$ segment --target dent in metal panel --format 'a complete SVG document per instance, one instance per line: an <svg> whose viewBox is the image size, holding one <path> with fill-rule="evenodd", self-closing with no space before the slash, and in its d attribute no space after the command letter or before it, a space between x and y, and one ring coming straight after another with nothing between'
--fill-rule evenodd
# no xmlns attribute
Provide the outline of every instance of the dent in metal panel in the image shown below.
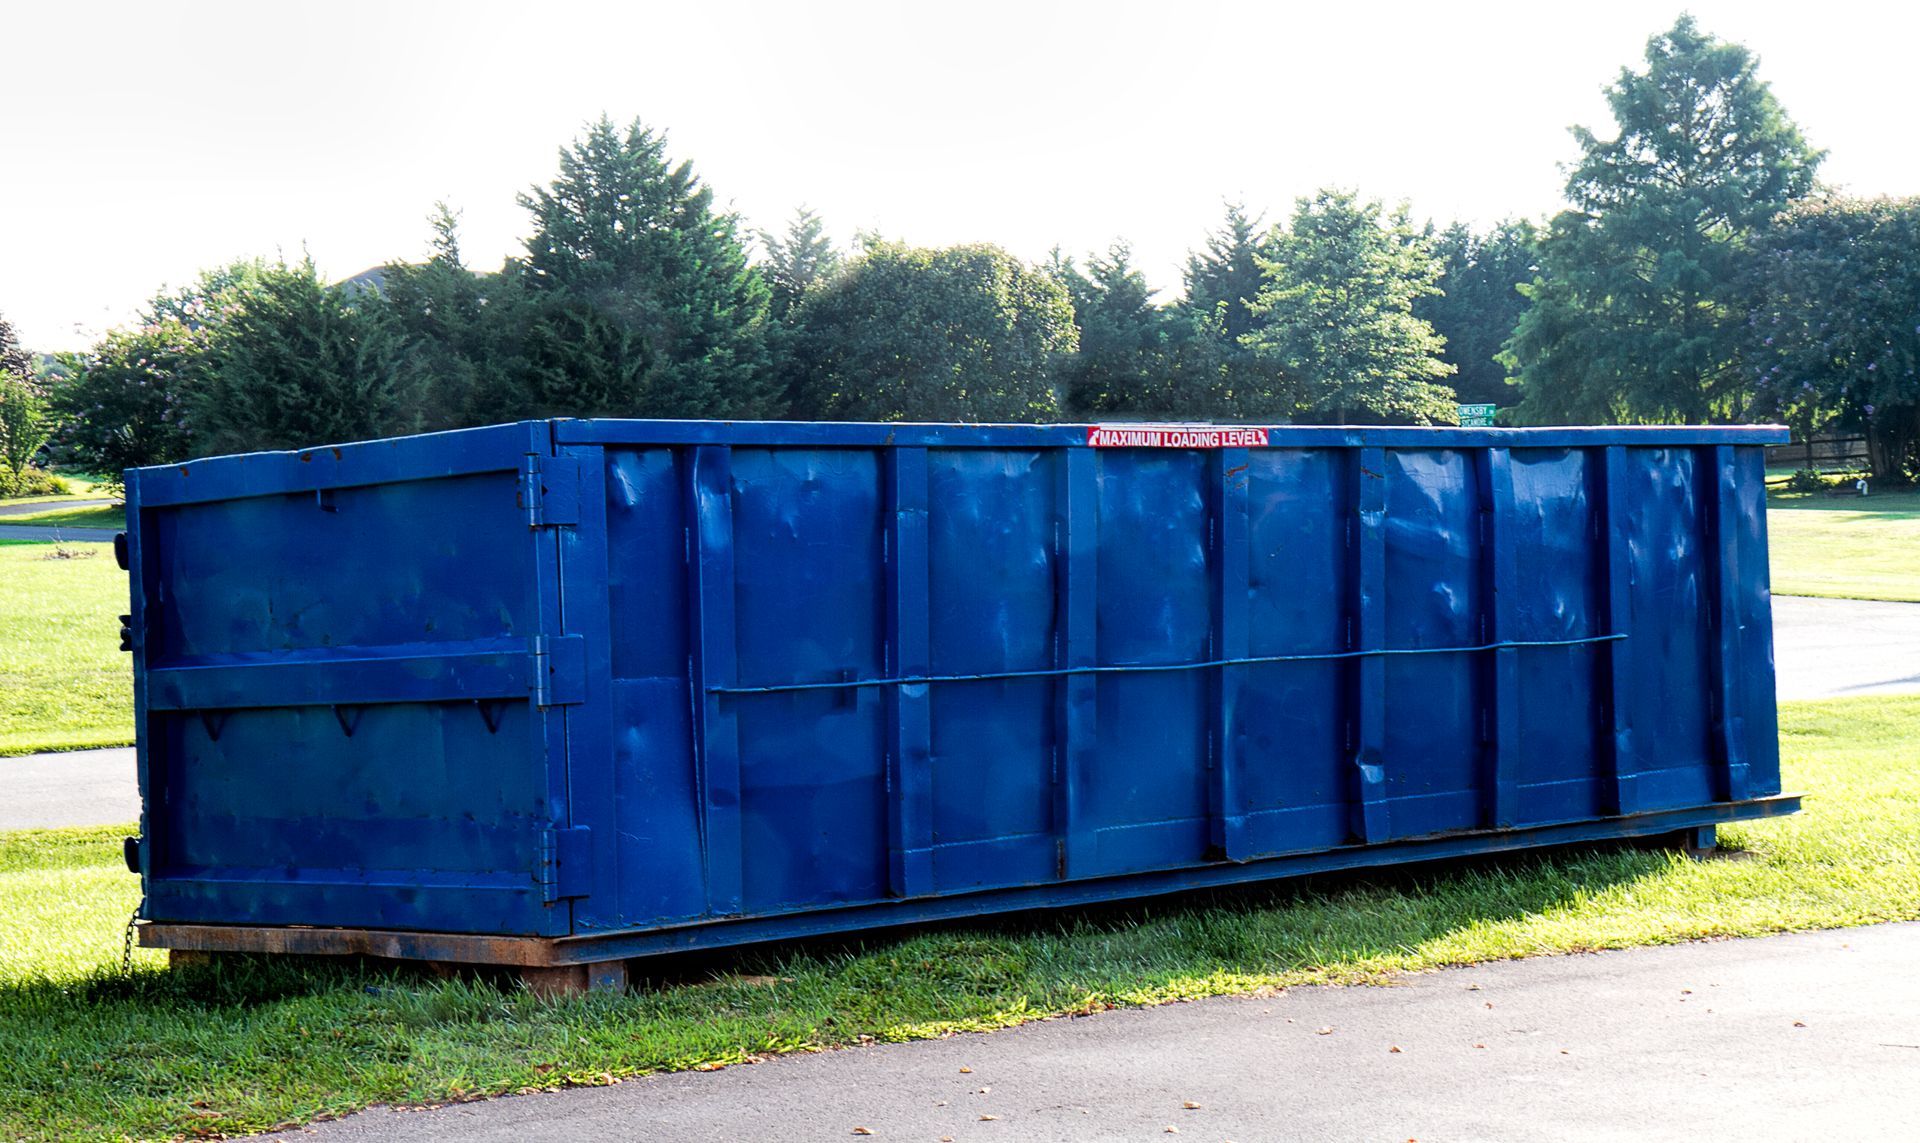
<svg viewBox="0 0 1920 1143"><path fill-rule="evenodd" d="M735 449L732 456L738 676L744 686L766 681L815 681L870 676L882 670L881 494L878 459L874 452L819 449ZM884 770L884 721L878 691L862 690L789 693L725 699L738 705L745 908L748 912L803 904L877 899L887 894L887 842Z"/></svg>
<svg viewBox="0 0 1920 1143"><path fill-rule="evenodd" d="M611 609L613 673L618 678L684 677L688 652L686 561L687 551L682 485L673 451L662 449L643 451L611 450L605 455L608 541L608 592Z"/></svg>
<svg viewBox="0 0 1920 1143"><path fill-rule="evenodd" d="M1098 645L1102 664L1162 663L1204 660L1209 654L1212 607L1209 567L1208 473L1205 453L1115 450L1099 457ZM1110 872L1200 859L1205 854L1208 831L1206 676L1198 671L1099 677L1097 772L1089 776L1085 809L1089 825L1101 832L1098 865Z"/></svg>
<svg viewBox="0 0 1920 1143"><path fill-rule="evenodd" d="M1386 568L1386 647L1399 648L1463 646L1481 643L1482 581L1476 479L1469 455L1462 451L1389 451L1387 455ZM1479 816L1480 714L1476 657L1463 654L1392 657L1386 662L1386 780L1394 835L1405 836L1476 826Z"/></svg>
<svg viewBox="0 0 1920 1143"><path fill-rule="evenodd" d="M936 450L929 452L930 643L933 673L947 675L1050 668L1055 625L1054 504L1049 456L1038 451ZM1038 679L936 685L932 690L934 841L940 845L1023 837L1050 851L1054 738L1054 681Z"/></svg>

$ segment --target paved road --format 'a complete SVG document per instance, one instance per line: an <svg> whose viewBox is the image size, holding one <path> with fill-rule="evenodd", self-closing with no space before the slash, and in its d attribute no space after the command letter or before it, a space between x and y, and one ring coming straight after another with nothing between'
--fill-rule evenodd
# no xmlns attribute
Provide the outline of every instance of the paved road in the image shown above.
<svg viewBox="0 0 1920 1143"><path fill-rule="evenodd" d="M60 511L113 505L120 502L112 499L85 499L30 503L0 504L0 517L16 515L25 515L51 511Z"/></svg>
<svg viewBox="0 0 1920 1143"><path fill-rule="evenodd" d="M131 747L0 758L0 830L133 823L139 815L134 752Z"/></svg>
<svg viewBox="0 0 1920 1143"><path fill-rule="evenodd" d="M1920 1138L1920 973L1920 924L1876 928L1501 963L1407 978L1398 987L1306 988L1267 998L1232 998L1035 1024L993 1034L791 1057L709 1073L676 1073L603 1088L510 1098L409 1114L378 1109L300 1133L318 1143L368 1143L380 1140L844 1140L864 1126L879 1140L1161 1140L1170 1127L1195 1140L1544 1140Z"/></svg>
<svg viewBox="0 0 1920 1143"><path fill-rule="evenodd" d="M1774 599L1775 651L1778 698L1784 700L1833 697L1920 690L1920 604L1784 597Z"/></svg>
<svg viewBox="0 0 1920 1143"><path fill-rule="evenodd" d="M1786 700L1920 690L1920 605L1778 597L1774 603L1779 698ZM0 759L0 830L59 825L110 824L135 820L139 811L132 750L124 749Z"/></svg>
<svg viewBox="0 0 1920 1143"><path fill-rule="evenodd" d="M0 525L0 540L83 542L112 542L116 529L108 529L34 525Z"/></svg>

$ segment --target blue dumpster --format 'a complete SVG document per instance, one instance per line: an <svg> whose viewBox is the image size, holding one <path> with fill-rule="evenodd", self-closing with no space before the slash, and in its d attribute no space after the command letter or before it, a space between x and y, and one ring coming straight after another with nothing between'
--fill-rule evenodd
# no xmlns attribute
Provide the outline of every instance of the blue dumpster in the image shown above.
<svg viewBox="0 0 1920 1143"><path fill-rule="evenodd" d="M1456 429L1095 425L989 426L557 420L132 470L126 480L142 832L128 854L145 882L143 943L180 950L353 952L465 962L559 965L1549 844L1692 831L1797 809L1778 776L1761 446L1788 439L1781 428Z"/></svg>

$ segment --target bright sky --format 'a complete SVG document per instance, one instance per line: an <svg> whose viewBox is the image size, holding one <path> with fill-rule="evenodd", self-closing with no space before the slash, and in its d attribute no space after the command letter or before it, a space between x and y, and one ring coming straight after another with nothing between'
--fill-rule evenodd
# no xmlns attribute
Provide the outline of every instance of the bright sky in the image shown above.
<svg viewBox="0 0 1920 1143"><path fill-rule="evenodd" d="M778 228L799 203L819 210L842 241L863 228L927 245L987 239L1036 260L1056 244L1080 254L1125 237L1164 298L1179 290L1179 267L1231 197L1282 216L1296 196L1332 183L1412 206L1416 216L1483 222L1556 210L1573 124L1608 125L1601 89L1679 11L1679 0L1548 3L1113 3L813 4L463 3L36 3L0 0L0 306L32 349L80 348L160 289L236 256L310 253L332 278L424 253L429 206L442 197L462 211L469 262L491 270L527 231L514 193L553 176L556 150L601 112L654 124L751 226ZM1815 145L1830 149L1825 178L1858 193L1920 193L1910 56L1920 37L1920 7L1835 0L1818 5L1697 0L1690 7L1706 29L1758 51L1764 76Z"/></svg>

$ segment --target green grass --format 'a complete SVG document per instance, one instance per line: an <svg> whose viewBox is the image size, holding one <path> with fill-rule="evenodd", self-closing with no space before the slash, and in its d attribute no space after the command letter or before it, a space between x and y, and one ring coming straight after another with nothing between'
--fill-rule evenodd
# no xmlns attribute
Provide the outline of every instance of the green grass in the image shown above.
<svg viewBox="0 0 1920 1143"><path fill-rule="evenodd" d="M133 741L130 670L127 657L119 651L119 617L127 608L127 581L106 544L88 543L69 545L0 542L0 755L127 744ZM80 558L48 558L61 550Z"/></svg>
<svg viewBox="0 0 1920 1143"><path fill-rule="evenodd" d="M1768 523L1773 591L1777 594L1920 602L1920 491L1876 493L1866 498L1777 493L1771 496Z"/></svg>
<svg viewBox="0 0 1920 1143"><path fill-rule="evenodd" d="M1379 981L1384 975L1484 960L1920 918L1920 697L1791 704L1782 713L1788 787L1810 794L1804 815L1723 830L1723 844L1750 850L1750 859L1695 863L1668 853L1607 849L1572 851L1179 901L1120 913L1070 913L825 949L755 952L628 993L547 1004L489 984L252 961L171 974L153 953L138 952L130 979L117 974L122 930L138 890L120 865L117 829L0 834L0 1061L0 1137L150 1137L254 1131L383 1102L439 1101L737 1062L773 1053L1000 1027L1050 1015L1312 983Z"/></svg>
<svg viewBox="0 0 1920 1143"><path fill-rule="evenodd" d="M0 516L0 525L29 525L47 527L77 527L123 530L126 526L124 505L106 505L78 508L61 508L56 501L50 502L46 511Z"/></svg>

